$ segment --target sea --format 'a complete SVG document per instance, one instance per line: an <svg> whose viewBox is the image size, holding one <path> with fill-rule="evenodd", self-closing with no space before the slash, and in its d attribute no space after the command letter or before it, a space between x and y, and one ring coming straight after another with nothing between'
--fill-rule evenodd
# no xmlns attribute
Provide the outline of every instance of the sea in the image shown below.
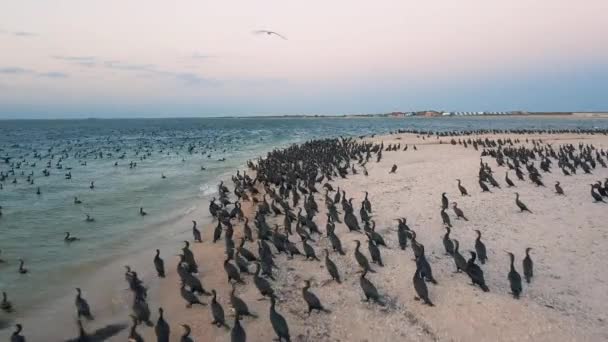
<svg viewBox="0 0 608 342"><path fill-rule="evenodd" d="M608 119L598 119L510 117L404 118L257 118L102 119L68 120L0 120L0 172L3 176L0 192L0 260L0 291L5 291L16 310L10 316L0 311L0 320L31 321L36 318L62 315L74 309L57 308L67 302L72 303L75 287L89 286L89 302L104 302L106 293L127 287L123 276L110 279L108 269L122 276L122 265L133 263L148 264L147 271L141 269L142 277L153 277L151 263L154 249L172 244L173 251L165 253L166 267L172 267L176 241L190 238L191 224L178 224L186 217L197 220L200 227L211 220L206 209L211 198L216 195L218 182L223 179L231 186L230 177L237 170L246 171L246 162L265 156L270 151L314 139L380 134L409 129L441 131L487 129L608 129ZM70 244L63 242L66 231L81 240ZM24 275L18 272L19 259L23 259L28 272ZM140 207L146 212L146 217L139 214ZM85 221L86 214L93 218L92 222ZM83 203L75 204L75 196ZM64 322L73 322L75 318L71 317Z"/></svg>

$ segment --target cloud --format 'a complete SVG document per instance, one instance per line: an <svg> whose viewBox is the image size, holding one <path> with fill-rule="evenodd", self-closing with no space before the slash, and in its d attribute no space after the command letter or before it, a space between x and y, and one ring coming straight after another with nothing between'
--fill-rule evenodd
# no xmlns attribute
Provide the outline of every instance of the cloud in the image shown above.
<svg viewBox="0 0 608 342"><path fill-rule="evenodd" d="M16 31L11 33L13 34L13 35L21 37L31 37L38 36L38 34L32 32L20 31Z"/></svg>
<svg viewBox="0 0 608 342"><path fill-rule="evenodd" d="M12 75L20 74L24 74L31 73L31 71L23 68L17 67L3 67L5 68L0 68L0 74L14 74Z"/></svg>
<svg viewBox="0 0 608 342"><path fill-rule="evenodd" d="M37 77L45 78L60 79L69 77L68 73L54 71L46 72L39 72L32 70L19 67L4 67L0 69L0 75L4 74L5 75L15 75L19 76L24 75L29 75Z"/></svg>
<svg viewBox="0 0 608 342"><path fill-rule="evenodd" d="M24 31L11 31L0 29L0 34L5 34L14 36L19 37L34 37L39 35L36 33Z"/></svg>
<svg viewBox="0 0 608 342"><path fill-rule="evenodd" d="M207 79L195 73L189 72L179 72L161 69L157 66L153 64L139 64L116 60L106 60L93 56L63 56L57 55L52 57L55 59L64 61L71 64L82 66L103 68L118 71L131 72L135 72L142 76L150 76L170 78L181 83L192 86L217 86L221 84L219 80ZM200 58L207 58L202 55L194 54Z"/></svg>
<svg viewBox="0 0 608 342"><path fill-rule="evenodd" d="M191 58L193 59L202 60L208 59L213 57L215 56L201 54L197 52L197 53L192 54Z"/></svg>
<svg viewBox="0 0 608 342"><path fill-rule="evenodd" d="M48 72L44 73L40 73L36 75L40 77L53 78L67 78L70 76L66 73L62 72Z"/></svg>

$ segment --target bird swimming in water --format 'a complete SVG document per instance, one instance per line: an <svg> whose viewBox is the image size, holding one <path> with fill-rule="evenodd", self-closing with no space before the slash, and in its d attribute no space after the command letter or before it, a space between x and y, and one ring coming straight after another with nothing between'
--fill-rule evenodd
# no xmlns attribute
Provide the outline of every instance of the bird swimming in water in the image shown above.
<svg viewBox="0 0 608 342"><path fill-rule="evenodd" d="M76 288L77 294L75 301L75 305L77 310L77 315L79 319L82 317L86 318L88 320L92 320L94 319L90 311L90 307L88 303L81 295L81 290L80 288Z"/></svg>
<svg viewBox="0 0 608 342"><path fill-rule="evenodd" d="M64 240L66 243L70 243L75 241L79 241L80 239L76 237L71 236L69 232L65 232L66 236L65 234Z"/></svg>
<svg viewBox="0 0 608 342"><path fill-rule="evenodd" d="M530 283L533 276L533 262L529 254L529 251L533 249L529 247L524 251L526 255L522 262L523 269L524 275L525 278L527 283Z"/></svg>
<svg viewBox="0 0 608 342"><path fill-rule="evenodd" d="M20 264L19 267L18 271L20 274L24 274L28 273L28 268L27 270L24 266L24 261L23 259L19 259Z"/></svg>
<svg viewBox="0 0 608 342"><path fill-rule="evenodd" d="M515 202L518 207L519 207L521 213L522 212L527 211L531 213L532 213L527 207L524 203L519 200L519 193L516 192L515 194L516 196Z"/></svg>
<svg viewBox="0 0 608 342"><path fill-rule="evenodd" d="M93 222L96 220L93 217L88 214L86 214L85 222Z"/></svg>
<svg viewBox="0 0 608 342"><path fill-rule="evenodd" d="M148 215L147 214L143 209L143 207L140 207L139 214L142 216Z"/></svg>
<svg viewBox="0 0 608 342"><path fill-rule="evenodd" d="M20 324L16 324L16 330L12 333L11 337L10 342L25 342L26 340L24 336L22 334L21 336L22 329L22 325Z"/></svg>
<svg viewBox="0 0 608 342"><path fill-rule="evenodd" d="M515 270L514 263L514 257L513 253L507 252L510 258L510 270L508 274L508 279L510 284L511 292L513 296L515 299L519 299L519 297L522 291L521 277L519 273Z"/></svg>
<svg viewBox="0 0 608 342"><path fill-rule="evenodd" d="M7 313L11 313L13 311L13 307L11 302L7 299L7 295L6 292L2 292L2 300L0 303L0 309L5 312Z"/></svg>
<svg viewBox="0 0 608 342"><path fill-rule="evenodd" d="M95 188L94 181L91 181L90 184L89 188L92 190Z"/></svg>
<svg viewBox="0 0 608 342"><path fill-rule="evenodd" d="M82 201L77 198L79 197L74 197L74 204L82 204Z"/></svg>

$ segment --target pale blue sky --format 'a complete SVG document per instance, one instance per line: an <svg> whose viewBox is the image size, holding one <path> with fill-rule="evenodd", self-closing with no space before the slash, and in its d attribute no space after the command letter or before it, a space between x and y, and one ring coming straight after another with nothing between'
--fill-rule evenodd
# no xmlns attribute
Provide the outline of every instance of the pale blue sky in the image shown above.
<svg viewBox="0 0 608 342"><path fill-rule="evenodd" d="M448 110L608 110L608 20L608 0L527 0L495 1L470 0L450 1L378 0L289 1L279 0L240 1L80 0L20 0L3 2L0 8L0 118L221 116L226 115L378 113L399 110L439 109ZM251 34L258 29L277 30L289 39Z"/></svg>

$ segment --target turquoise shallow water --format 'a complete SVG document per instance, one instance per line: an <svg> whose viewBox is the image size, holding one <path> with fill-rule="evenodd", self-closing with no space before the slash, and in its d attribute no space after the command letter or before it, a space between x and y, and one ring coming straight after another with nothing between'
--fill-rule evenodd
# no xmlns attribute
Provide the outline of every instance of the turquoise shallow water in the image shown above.
<svg viewBox="0 0 608 342"><path fill-rule="evenodd" d="M69 293L75 277L91 274L110 260L122 257L136 250L152 246L165 237L160 229L193 211L197 205L206 205L205 200L214 194L218 180L243 167L246 160L256 158L273 149L315 138L380 134L400 129L442 130L563 128L608 128L608 119L541 119L507 117L503 118L461 118L353 119L331 118L165 119L17 121L0 121L0 172L6 175L0 195L0 204L3 208L0 220L0 256L9 262L0 267L0 289L9 293L13 303L19 303L21 315L49 304L51 298ZM83 240L66 247L62 237L67 230ZM30 272L25 279L16 272L19 258L23 258ZM149 213L145 218L137 214L141 206ZM87 213L95 217L95 222L84 222ZM72 202L76 195L84 203L77 205ZM33 185L26 182L29 174L35 180ZM95 189L88 188L91 181L95 181ZM130 162L137 162L137 167L129 168ZM73 177L69 180L64 177L69 171ZM51 172L49 176L42 175L45 169ZM39 186L41 195L35 194Z"/></svg>

